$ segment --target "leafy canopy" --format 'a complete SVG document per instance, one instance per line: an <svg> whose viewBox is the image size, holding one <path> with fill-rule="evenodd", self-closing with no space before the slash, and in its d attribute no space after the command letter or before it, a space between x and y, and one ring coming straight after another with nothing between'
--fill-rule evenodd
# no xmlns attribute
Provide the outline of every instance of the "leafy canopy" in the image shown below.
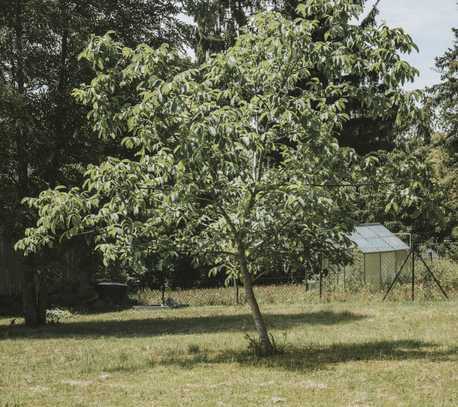
<svg viewBox="0 0 458 407"><path fill-rule="evenodd" d="M195 69L183 70L182 58L166 44L156 49L142 45L133 50L122 46L108 35L94 38L83 55L98 73L93 81L75 92L76 98L91 109L88 117L101 137L115 139L132 150L132 157L123 160L111 158L99 165L89 167L83 188L49 190L26 202L39 211L40 220L16 246L29 254L61 237L68 238L84 232L93 232L106 262L120 260L141 269L143 256L153 252L172 257L177 249L183 249L206 262L233 272L244 268L253 274L275 266L277 262L302 263L323 254L338 264L347 260L347 234L355 223L353 189L337 186L355 182L358 175L358 157L351 149L339 147L336 139L349 117L345 109L352 98L374 108L397 106L397 122L400 127L414 116L416 98L399 90L399 84L412 79L417 72L391 50L391 44L408 52L414 47L411 38L400 29L369 25L364 30L352 23L362 12L361 5L349 0L311 0L297 8L300 18L289 20L274 12L257 15L234 46ZM367 87L352 84L351 72L368 75ZM374 98L374 81L387 89ZM327 20L327 30L323 35L319 21ZM137 89L127 98L125 89ZM324 41L314 41L319 32Z"/></svg>
<svg viewBox="0 0 458 407"><path fill-rule="evenodd" d="M436 59L436 66L441 74L441 82L430 89L433 100L433 105L435 109L435 124L437 128L445 133L447 145L451 154L452 162L458 163L458 28L453 28L454 38L454 44L446 51L444 55Z"/></svg>

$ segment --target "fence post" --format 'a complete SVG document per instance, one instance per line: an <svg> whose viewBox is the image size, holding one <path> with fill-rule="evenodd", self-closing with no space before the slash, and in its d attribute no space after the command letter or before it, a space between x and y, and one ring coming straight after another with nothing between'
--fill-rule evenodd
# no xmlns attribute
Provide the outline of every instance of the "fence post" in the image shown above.
<svg viewBox="0 0 458 407"><path fill-rule="evenodd" d="M239 305L239 289L238 284L237 277L234 277L234 281L235 295L235 301L236 305Z"/></svg>
<svg viewBox="0 0 458 407"><path fill-rule="evenodd" d="M343 290L345 293L346 289L346 266L344 266L343 275Z"/></svg>
<svg viewBox="0 0 458 407"><path fill-rule="evenodd" d="M412 277L411 286L411 298L413 302L415 299L415 252L413 246L412 248L412 254L411 273L411 279Z"/></svg>
<svg viewBox="0 0 458 407"><path fill-rule="evenodd" d="M305 290L307 293L309 290L309 277L307 272L305 269L304 274Z"/></svg>
<svg viewBox="0 0 458 407"><path fill-rule="evenodd" d="M322 287L323 277L322 268L323 266L321 257L320 255L320 259L319 280L319 295L320 301L322 298Z"/></svg>
<svg viewBox="0 0 458 407"><path fill-rule="evenodd" d="M165 284L164 282L161 286L161 305L165 305Z"/></svg>

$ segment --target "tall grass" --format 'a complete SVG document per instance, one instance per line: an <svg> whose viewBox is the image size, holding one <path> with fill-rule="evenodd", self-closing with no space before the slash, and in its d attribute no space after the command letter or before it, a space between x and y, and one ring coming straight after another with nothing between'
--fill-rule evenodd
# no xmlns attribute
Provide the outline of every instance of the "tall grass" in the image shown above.
<svg viewBox="0 0 458 407"><path fill-rule="evenodd" d="M346 267L344 271L330 268L322 284L322 295L320 299L318 282L312 285L310 290L306 290L305 283L260 285L254 287L259 304L298 304L317 303L325 301L361 301L366 302L381 301L391 281L386 282L383 287L375 286L365 283L362 268L362 256L351 265ZM195 306L220 305L232 305L245 303L245 297L243 287L238 287L238 295L235 287L221 287L217 288L170 289L165 292L165 299L170 299L177 303ZM450 297L455 297L458 292L458 263L452 259L440 258L426 263ZM419 300L429 301L443 298L442 294L422 261L416 257L415 266L415 297ZM391 301L405 301L411 299L411 273L410 260L404 266L399 278L388 298ZM162 304L162 294L160 290L148 290L137 291L136 298L139 303L145 305ZM395 265L386 265L389 270L393 269L393 275Z"/></svg>
<svg viewBox="0 0 458 407"><path fill-rule="evenodd" d="M321 299L317 288L307 291L303 284L290 284L286 285L271 285L255 287L256 297L260 305L267 304L316 304L324 302L381 302L386 291L378 290L362 287L356 291L350 290L336 289L323 284ZM221 305L236 305L235 290L232 286L220 288L177 290L169 292L166 297L178 303L194 306ZM417 280L415 284L415 299L421 301L434 301L443 299L442 294L432 281L421 281ZM404 302L411 299L411 286L410 282L395 284L386 301ZM144 290L136 294L138 302L143 305L161 304L161 294L159 290ZM458 297L458 287L444 279L441 283L450 298ZM243 305L246 299L241 288L238 303Z"/></svg>

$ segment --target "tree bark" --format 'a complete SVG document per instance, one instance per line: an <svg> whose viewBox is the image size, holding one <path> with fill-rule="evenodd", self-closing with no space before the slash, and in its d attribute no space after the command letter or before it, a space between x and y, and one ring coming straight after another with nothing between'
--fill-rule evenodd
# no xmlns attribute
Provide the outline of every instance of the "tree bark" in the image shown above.
<svg viewBox="0 0 458 407"><path fill-rule="evenodd" d="M68 75L67 70L68 46L69 37L68 6L66 1L61 1L60 6L60 12L62 20L61 50L60 57L60 67L58 84L57 89L57 101L55 122L56 126L55 134L57 142L57 155L62 154L65 148L66 143L65 126L65 117L66 111L65 107L67 98L67 79ZM58 168L59 160L57 158L54 171Z"/></svg>
<svg viewBox="0 0 458 407"><path fill-rule="evenodd" d="M46 316L46 312L48 304L48 291L45 277L44 275L40 275L36 272L35 276L37 295L37 307L38 321L38 325L44 325L47 323Z"/></svg>
<svg viewBox="0 0 458 407"><path fill-rule="evenodd" d="M18 0L16 5L15 28L16 61L15 78L18 93L25 98L25 84L23 40L23 16L22 1ZM17 171L18 183L18 191L19 201L28 191L28 164L26 147L27 143L25 139L26 135L22 123L17 123L16 148Z"/></svg>
<svg viewBox="0 0 458 407"><path fill-rule="evenodd" d="M22 294L23 306L23 314L25 321L25 325L31 327L37 327L40 323L39 313L37 305L37 295L35 281L35 273L33 268L27 260L23 267L23 290Z"/></svg>
<svg viewBox="0 0 458 407"><path fill-rule="evenodd" d="M23 269L23 293L22 297L23 303L23 314L25 321L25 325L31 327L35 327L46 324L47 294L47 286L44 277L36 272L34 261L27 257Z"/></svg>
<svg viewBox="0 0 458 407"><path fill-rule="evenodd" d="M37 301L38 295L33 260L26 258L23 264L22 276L23 280L23 291L22 295L23 303L23 310L26 326L38 326L43 318L39 309ZM14 76L15 85L19 94L25 99L25 75L23 38L24 36L23 21L24 19L23 0L17 0L15 12L15 44L16 52ZM16 130L16 161L17 183L17 202L29 194L28 156L27 148L26 131L22 123L18 122Z"/></svg>
<svg viewBox="0 0 458 407"><path fill-rule="evenodd" d="M259 336L261 347L262 355L267 356L273 354L274 350L267 330L266 325L255 296L253 289L252 277L248 270L247 260L243 248L239 246L239 256L240 266L244 287L246 299L250 308L256 329Z"/></svg>
<svg viewBox="0 0 458 407"><path fill-rule="evenodd" d="M68 5L66 0L59 1L60 29L61 33L60 46L60 61L58 73L58 78L55 90L55 108L52 115L53 127L53 140L52 138L53 147L50 152L50 157L46 168L45 177L50 186L59 183L59 170L65 160L65 153L69 140L66 131L66 122L68 110L68 71L67 67L68 63L69 43L70 35L69 24Z"/></svg>

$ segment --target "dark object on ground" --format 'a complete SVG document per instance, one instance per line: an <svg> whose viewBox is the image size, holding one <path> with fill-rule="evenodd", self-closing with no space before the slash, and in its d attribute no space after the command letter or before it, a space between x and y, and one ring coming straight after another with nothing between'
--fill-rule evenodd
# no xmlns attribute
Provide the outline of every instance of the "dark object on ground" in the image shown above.
<svg viewBox="0 0 458 407"><path fill-rule="evenodd" d="M95 288L99 298L103 302L115 305L123 305L128 303L128 288L127 284L112 282L101 282L97 283Z"/></svg>
<svg viewBox="0 0 458 407"><path fill-rule="evenodd" d="M182 304L177 302L171 298L169 297L161 304L142 305L138 305L133 307L135 309L141 309L162 308L170 308L174 309L175 308L180 308L187 307L190 305L188 304Z"/></svg>
<svg viewBox="0 0 458 407"><path fill-rule="evenodd" d="M170 297L166 299L165 299L162 304L141 305L134 306L133 308L136 309L142 309L163 308L170 308L174 309L175 308L180 308L187 307L190 305L188 304L182 304L177 302L171 298Z"/></svg>
<svg viewBox="0 0 458 407"><path fill-rule="evenodd" d="M133 306L133 309L139 310L156 309L161 309L165 308L170 309L182 308L189 307L189 304L176 304L172 305L162 304L152 304L150 305L137 305Z"/></svg>

